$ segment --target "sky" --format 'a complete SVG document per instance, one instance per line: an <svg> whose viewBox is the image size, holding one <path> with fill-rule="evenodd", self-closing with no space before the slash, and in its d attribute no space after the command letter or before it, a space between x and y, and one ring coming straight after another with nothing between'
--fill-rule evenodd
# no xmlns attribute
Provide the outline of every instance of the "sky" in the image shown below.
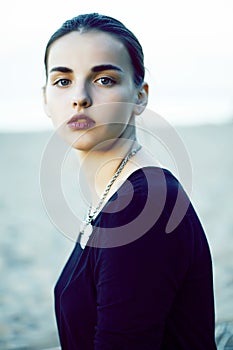
<svg viewBox="0 0 233 350"><path fill-rule="evenodd" d="M226 122L233 119L233 0L149 0L128 2L121 0L115 1L103 0L95 1L91 0L81 1L75 0L62 1L56 0L42 1L20 0L9 1L4 3L4 9L1 9L0 32L1 37L0 54L1 61L0 114L0 132L31 131L52 129L51 121L45 115L42 104L42 87L44 83L44 76L43 57L46 44L49 38L61 25L64 21L81 13L98 12L115 17L123 22L138 38L144 49L146 72L146 79L150 87L150 91L148 108L159 114L173 125L187 125Z"/></svg>

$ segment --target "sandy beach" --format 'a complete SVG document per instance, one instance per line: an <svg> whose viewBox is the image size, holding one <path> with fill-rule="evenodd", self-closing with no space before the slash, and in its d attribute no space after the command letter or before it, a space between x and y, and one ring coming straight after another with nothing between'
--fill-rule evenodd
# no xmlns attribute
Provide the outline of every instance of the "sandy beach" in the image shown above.
<svg viewBox="0 0 233 350"><path fill-rule="evenodd" d="M0 228L0 271L1 275L0 294L0 350L44 349L58 346L58 339L53 306L53 288L59 274L73 246L73 242L62 235L52 223L47 215L41 199L39 180L40 164L43 151L50 134L46 132L30 133L4 133L0 134L1 185L0 190L0 209L1 213ZM213 257L214 283L216 310L216 338L219 350L233 349L233 207L232 203L233 193L233 161L232 157L233 141L233 123L229 124L188 127L182 127L176 128L189 153L193 170L193 190L191 198L205 229Z"/></svg>

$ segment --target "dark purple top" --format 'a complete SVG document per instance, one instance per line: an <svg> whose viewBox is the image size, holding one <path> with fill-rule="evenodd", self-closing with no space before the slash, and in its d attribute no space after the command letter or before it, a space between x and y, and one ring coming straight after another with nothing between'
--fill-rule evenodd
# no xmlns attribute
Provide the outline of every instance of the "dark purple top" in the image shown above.
<svg viewBox="0 0 233 350"><path fill-rule="evenodd" d="M155 167L146 167L134 172L111 198L93 223L94 230L87 245L83 250L78 241L69 259L63 270L55 288L55 308L61 346L65 350L209 350L216 350L214 335L214 307L212 265L208 243L202 227L193 207L178 181L169 171Z"/></svg>

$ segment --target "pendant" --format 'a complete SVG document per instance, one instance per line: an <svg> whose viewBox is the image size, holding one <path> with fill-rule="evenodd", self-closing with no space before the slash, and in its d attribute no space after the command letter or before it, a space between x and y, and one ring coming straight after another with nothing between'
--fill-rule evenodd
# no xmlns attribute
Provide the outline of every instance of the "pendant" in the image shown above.
<svg viewBox="0 0 233 350"><path fill-rule="evenodd" d="M82 223L80 227L80 247L81 245L82 249L84 249L93 231L93 228L91 224Z"/></svg>

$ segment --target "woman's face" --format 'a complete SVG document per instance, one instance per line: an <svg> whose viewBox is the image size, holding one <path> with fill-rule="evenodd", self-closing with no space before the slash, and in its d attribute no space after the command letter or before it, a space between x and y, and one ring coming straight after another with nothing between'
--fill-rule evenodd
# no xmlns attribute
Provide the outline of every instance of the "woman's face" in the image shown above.
<svg viewBox="0 0 233 350"><path fill-rule="evenodd" d="M47 63L48 79L45 89L44 96L45 111L52 119L54 125L63 138L79 150L89 150L98 145L106 145L106 141L110 144L116 140L119 136L125 133L130 124L134 123L134 114L140 114L145 107L147 100L147 87L145 83L141 89L135 87L133 79L133 69L129 55L123 44L112 35L99 31L90 31L85 33L72 32L56 40L50 47Z"/></svg>

